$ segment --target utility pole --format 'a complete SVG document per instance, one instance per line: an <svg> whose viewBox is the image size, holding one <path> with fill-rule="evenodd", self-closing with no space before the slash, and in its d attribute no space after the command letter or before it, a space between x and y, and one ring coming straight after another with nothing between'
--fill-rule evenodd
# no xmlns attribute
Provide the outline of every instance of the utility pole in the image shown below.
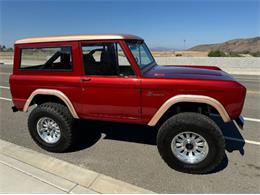
<svg viewBox="0 0 260 195"><path fill-rule="evenodd" d="M186 48L185 45L186 47L186 40L184 38L184 45L183 50L187 49Z"/></svg>

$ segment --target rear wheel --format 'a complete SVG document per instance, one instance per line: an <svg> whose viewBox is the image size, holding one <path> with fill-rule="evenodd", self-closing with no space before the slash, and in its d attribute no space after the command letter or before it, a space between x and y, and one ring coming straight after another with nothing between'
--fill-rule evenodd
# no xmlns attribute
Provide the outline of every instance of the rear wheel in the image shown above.
<svg viewBox="0 0 260 195"><path fill-rule="evenodd" d="M221 131L217 125L208 117L204 115L197 113L187 113L178 114L170 118L163 124L159 130L157 137L157 145L160 155L169 166L177 170L182 172L193 173L206 173L211 171L215 169L221 162L224 156L225 148L225 144L224 137Z"/></svg>
<svg viewBox="0 0 260 195"><path fill-rule="evenodd" d="M36 107L30 114L28 120L28 126L30 134L33 139L39 146L48 151L55 152L63 152L69 149L72 144L73 140L73 131L72 133L73 118L67 107L61 104L55 103L45 103Z"/></svg>

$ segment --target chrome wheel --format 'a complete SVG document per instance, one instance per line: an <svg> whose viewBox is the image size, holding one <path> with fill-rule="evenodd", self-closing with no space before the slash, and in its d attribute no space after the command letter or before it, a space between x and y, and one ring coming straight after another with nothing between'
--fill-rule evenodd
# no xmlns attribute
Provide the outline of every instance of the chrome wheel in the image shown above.
<svg viewBox="0 0 260 195"><path fill-rule="evenodd" d="M59 125L52 119L48 117L43 117L39 119L37 123L37 132L41 139L47 143L52 144L56 143L60 140L61 134Z"/></svg>
<svg viewBox="0 0 260 195"><path fill-rule="evenodd" d="M190 164L195 164L200 162L204 160L208 154L209 150L208 144L206 140L200 135L196 133L186 131L188 132L183 132L176 135L173 139L171 143L171 149L175 157L179 159L181 161Z"/></svg>

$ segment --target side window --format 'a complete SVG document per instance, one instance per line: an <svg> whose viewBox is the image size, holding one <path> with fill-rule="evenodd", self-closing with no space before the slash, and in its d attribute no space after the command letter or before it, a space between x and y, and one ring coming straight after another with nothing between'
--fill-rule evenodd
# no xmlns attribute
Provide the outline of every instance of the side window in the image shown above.
<svg viewBox="0 0 260 195"><path fill-rule="evenodd" d="M128 60L124 54L124 53L122 49L118 43L93 43L82 46L83 58L84 66L86 75L101 75L106 76L104 75L111 76L126 76L135 75Z"/></svg>
<svg viewBox="0 0 260 195"><path fill-rule="evenodd" d="M56 71L67 70L72 70L72 60L71 47L67 46L63 46L65 47L41 48L25 48L21 49L21 58L20 69L27 70L52 70Z"/></svg>

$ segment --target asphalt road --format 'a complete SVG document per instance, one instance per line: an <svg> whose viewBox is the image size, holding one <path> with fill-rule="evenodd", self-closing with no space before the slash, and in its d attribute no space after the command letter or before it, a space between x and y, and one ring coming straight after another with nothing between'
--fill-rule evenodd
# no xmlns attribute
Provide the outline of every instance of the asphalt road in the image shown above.
<svg viewBox="0 0 260 195"><path fill-rule="evenodd" d="M77 126L76 130L79 135L78 145L70 152L58 154L49 153L39 148L32 140L29 135L27 128L27 121L28 113L13 113L11 110L12 103L7 99L11 98L8 81L9 74L11 70L9 66L0 64L0 138L22 146L24 146L69 162L136 185L160 193L260 193L260 77L236 75L233 76L246 86L248 90L243 114L246 118L244 130L239 132L232 123L224 124L217 118L213 118L221 127L226 137L226 157L220 167L212 173L201 175L191 175L178 172L168 167L160 157L155 144L156 129L143 126L102 122L86 121L80 121Z"/></svg>

